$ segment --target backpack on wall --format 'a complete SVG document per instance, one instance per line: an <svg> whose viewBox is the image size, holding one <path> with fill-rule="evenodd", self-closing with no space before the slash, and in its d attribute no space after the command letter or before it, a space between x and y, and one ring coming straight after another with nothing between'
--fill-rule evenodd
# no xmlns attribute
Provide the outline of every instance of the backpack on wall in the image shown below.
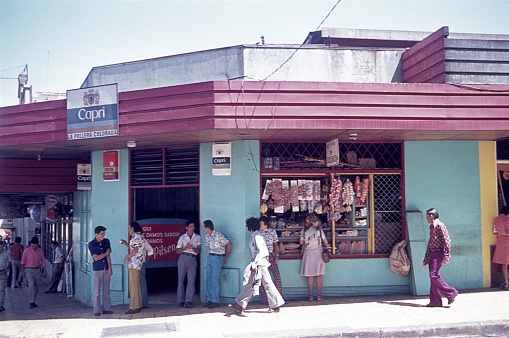
<svg viewBox="0 0 509 338"><path fill-rule="evenodd" d="M405 249L406 245L406 240L402 240L395 245L392 250L390 256L390 267L391 271L397 274L404 276L408 276L411 268L411 264Z"/></svg>

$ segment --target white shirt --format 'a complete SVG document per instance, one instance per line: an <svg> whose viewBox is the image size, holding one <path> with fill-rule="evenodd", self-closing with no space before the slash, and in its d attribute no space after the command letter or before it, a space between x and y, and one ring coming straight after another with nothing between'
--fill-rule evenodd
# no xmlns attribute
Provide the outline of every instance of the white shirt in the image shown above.
<svg viewBox="0 0 509 338"><path fill-rule="evenodd" d="M192 243L190 244L192 245L194 249L201 245L201 239L199 234L193 233L192 237L190 238L186 232L185 234L181 235L179 239L177 244L177 248L182 248L186 247L188 243ZM193 255L197 255L197 253L193 251L193 249L186 248L183 252L185 252Z"/></svg>
<svg viewBox="0 0 509 338"><path fill-rule="evenodd" d="M250 247L252 254L253 259L252 266L254 267L259 266L263 266L267 267L271 265L268 260L269 252L265 241L260 231L258 230L251 234L250 243Z"/></svg>
<svg viewBox="0 0 509 338"><path fill-rule="evenodd" d="M64 257L62 249L61 250L60 246L57 246L55 250L54 251L54 258L53 263L55 264L59 264L63 263L64 259Z"/></svg>

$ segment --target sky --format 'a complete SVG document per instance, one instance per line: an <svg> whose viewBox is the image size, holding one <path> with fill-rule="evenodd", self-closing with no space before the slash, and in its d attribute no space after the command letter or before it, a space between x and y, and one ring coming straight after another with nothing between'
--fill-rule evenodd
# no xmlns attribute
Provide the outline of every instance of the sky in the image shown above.
<svg viewBox="0 0 509 338"><path fill-rule="evenodd" d="M258 43L264 35L266 44L301 44L310 32L318 30L322 27L416 31L433 32L444 26L449 26L450 33L509 34L509 0L339 0L293 0L87 0L0 0L0 107L18 104L17 91L19 75L28 64L28 82L35 92L51 92L64 93L68 90L79 88L93 67L237 45Z"/></svg>

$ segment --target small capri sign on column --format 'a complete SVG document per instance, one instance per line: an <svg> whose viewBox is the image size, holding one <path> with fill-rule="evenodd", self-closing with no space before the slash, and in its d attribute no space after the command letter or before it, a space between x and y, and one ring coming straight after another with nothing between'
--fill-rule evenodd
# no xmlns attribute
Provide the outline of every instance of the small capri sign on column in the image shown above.
<svg viewBox="0 0 509 338"><path fill-rule="evenodd" d="M224 176L231 175L231 142L225 142L221 143L213 143L212 148L212 174L215 176Z"/></svg>

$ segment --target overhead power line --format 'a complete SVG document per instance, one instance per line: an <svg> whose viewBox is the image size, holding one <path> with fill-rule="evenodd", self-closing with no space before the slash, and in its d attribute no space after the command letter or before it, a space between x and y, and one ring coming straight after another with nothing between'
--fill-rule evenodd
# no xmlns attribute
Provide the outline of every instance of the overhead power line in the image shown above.
<svg viewBox="0 0 509 338"><path fill-rule="evenodd" d="M25 64L22 65L6 69L0 70L0 72L8 71L11 70L23 67L26 68L27 65Z"/></svg>
<svg viewBox="0 0 509 338"><path fill-rule="evenodd" d="M321 26L326 20L334 10L336 7L341 1L342 0L338 0L336 3L326 16L322 21L317 27L315 30L318 30Z"/></svg>
<svg viewBox="0 0 509 338"><path fill-rule="evenodd" d="M275 70L273 72L263 79L263 81L267 80L269 78L281 69L285 64L289 62L291 58L295 55L297 51L301 49L305 43L304 41L284 62ZM315 30L318 30L321 26L334 10L336 7L341 1L342 0L338 0L336 3L325 17L318 26Z"/></svg>

